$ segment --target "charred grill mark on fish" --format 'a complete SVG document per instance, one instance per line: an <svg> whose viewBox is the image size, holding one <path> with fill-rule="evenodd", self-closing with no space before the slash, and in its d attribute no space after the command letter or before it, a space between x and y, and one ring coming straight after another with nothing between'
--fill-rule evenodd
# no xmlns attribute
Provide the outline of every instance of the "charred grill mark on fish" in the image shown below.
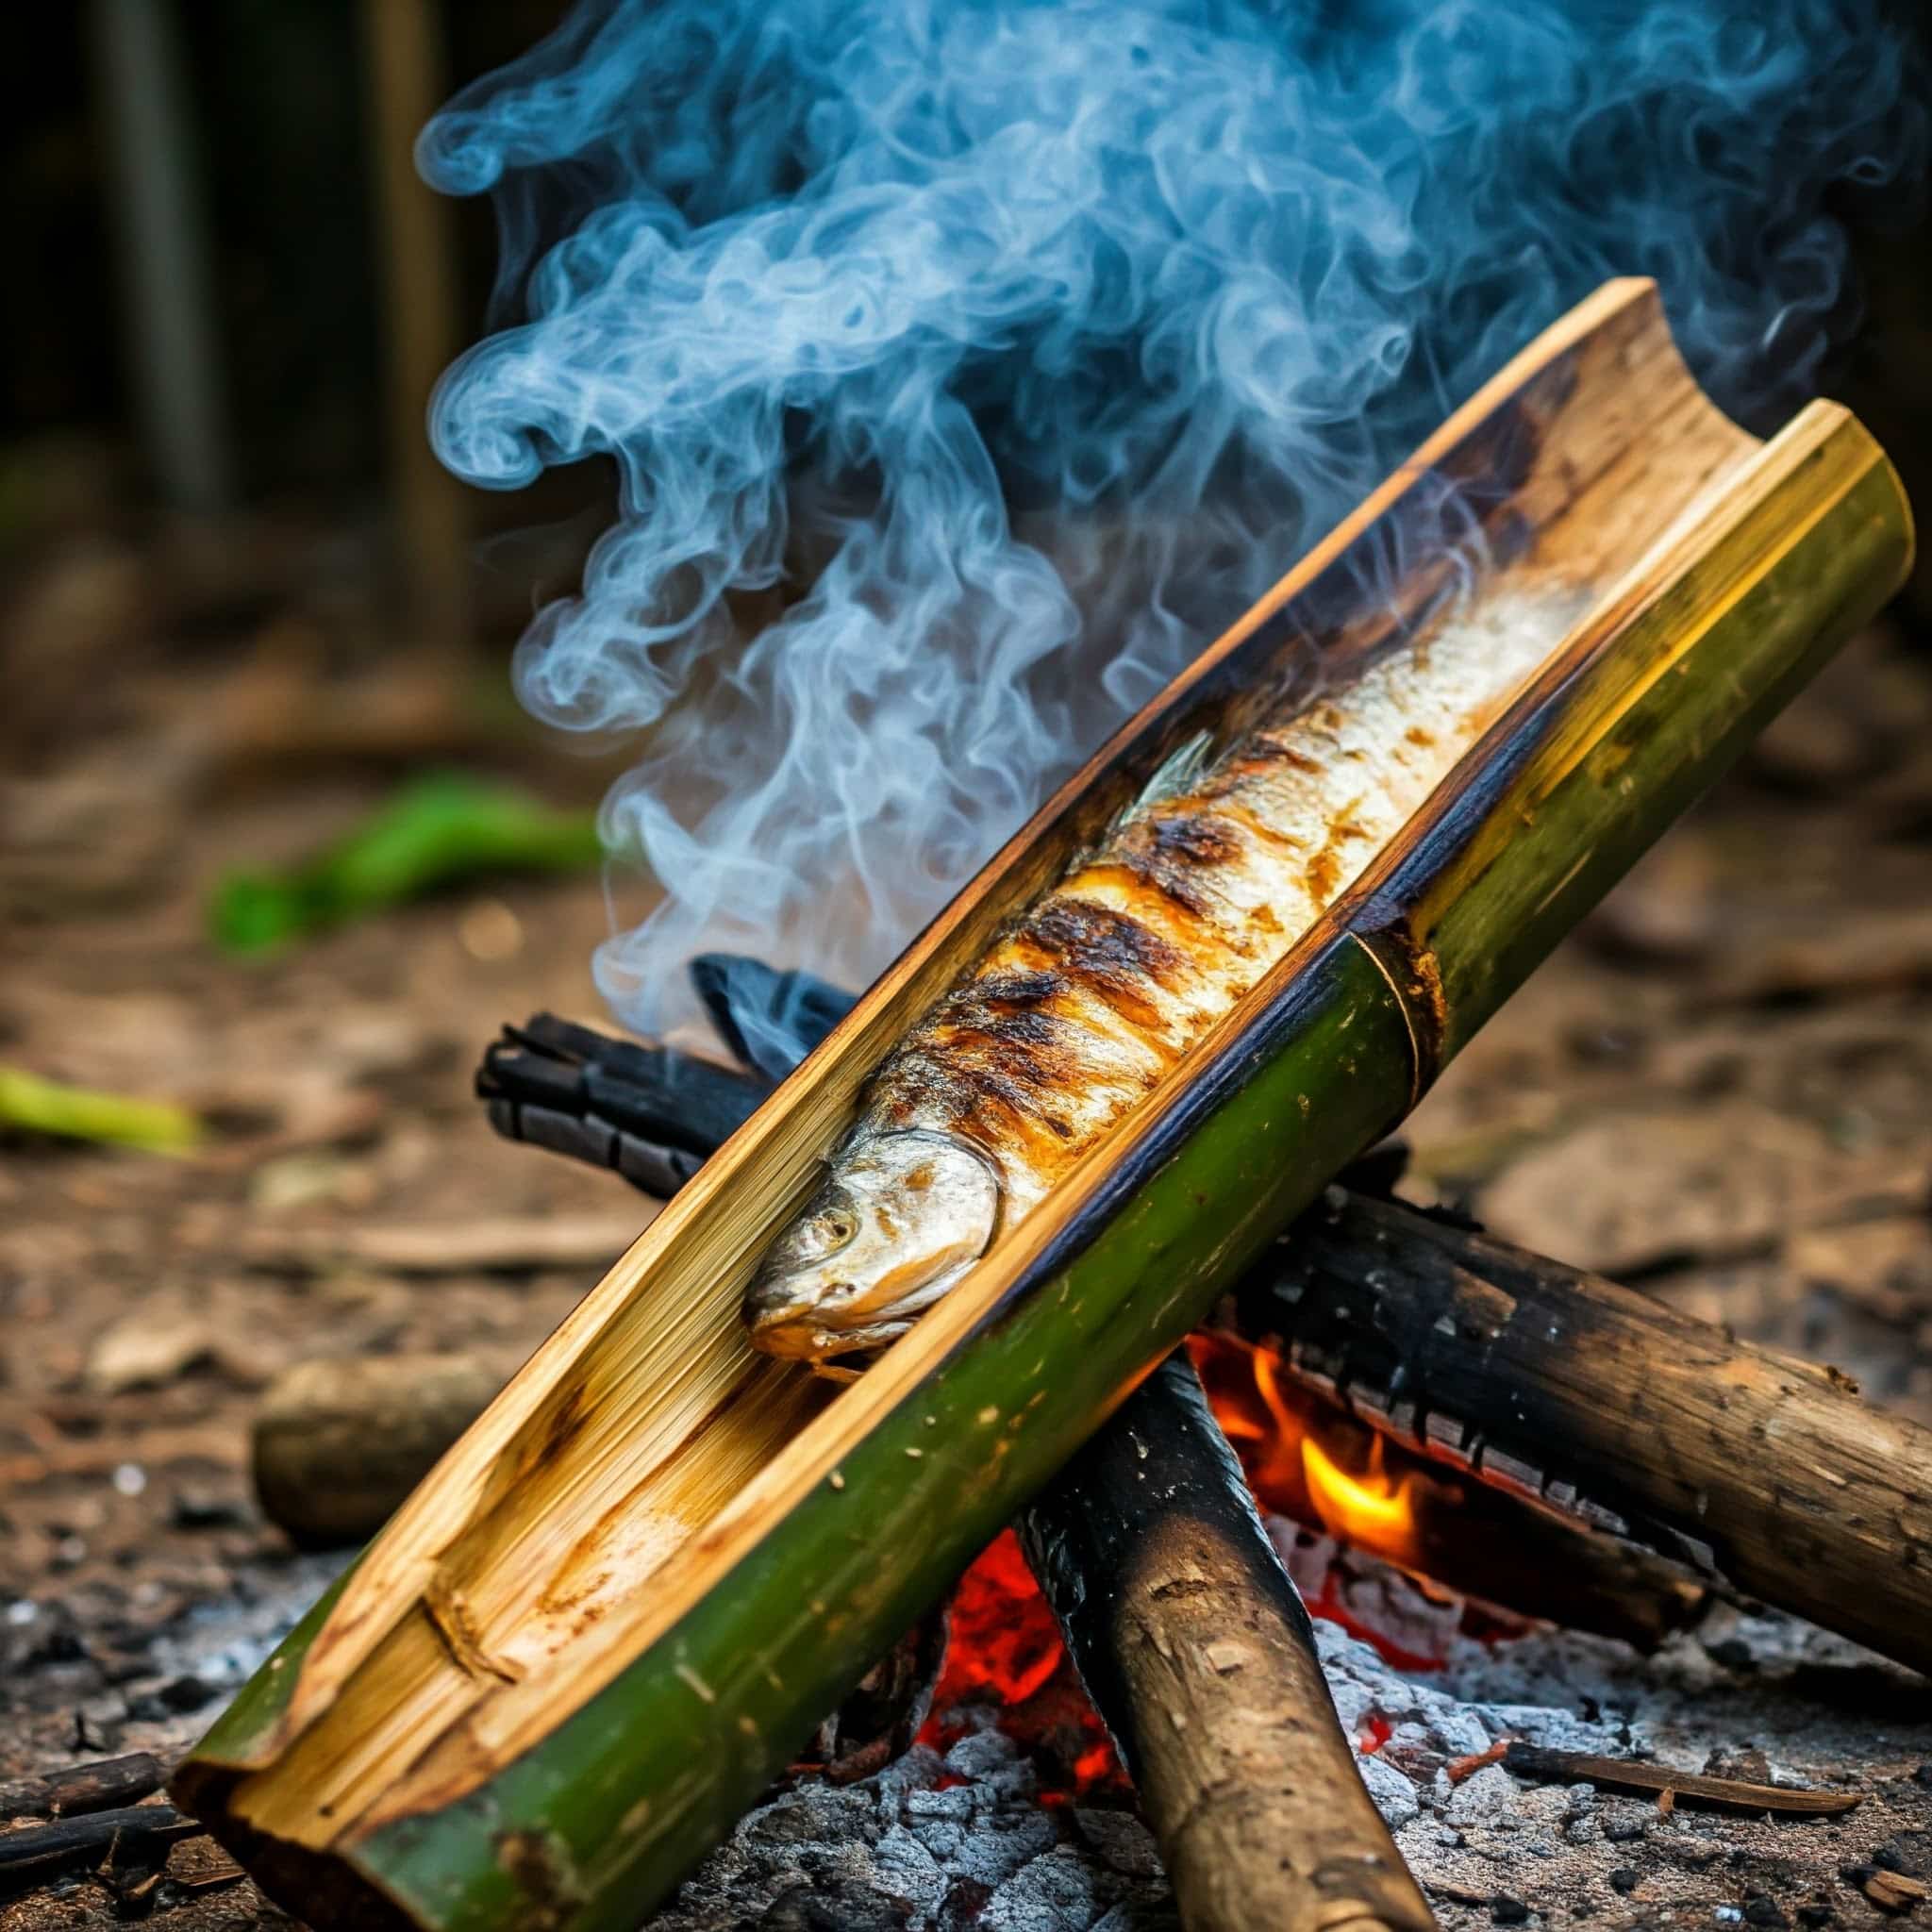
<svg viewBox="0 0 1932 1932"><path fill-rule="evenodd" d="M1020 949L1054 962L1066 981L1090 992L1130 1024L1150 1033L1159 1030L1163 1018L1159 994L1178 992L1187 982L1187 958L1182 951L1132 915L1071 894L1049 900L1024 922L1016 937Z"/></svg>
<svg viewBox="0 0 1932 1932"><path fill-rule="evenodd" d="M1157 1083L1299 938L1410 815L1541 658L1550 634L1541 613L1528 609L1406 641L1357 671L1345 706L1329 697L1266 705L1228 692L1223 712L1247 728L1213 761L1201 733L1174 742L1141 797L1054 886L1010 924L873 1073L855 1125L830 1159L825 1188L768 1256L746 1298L756 1345L839 1374L895 1339Z"/></svg>

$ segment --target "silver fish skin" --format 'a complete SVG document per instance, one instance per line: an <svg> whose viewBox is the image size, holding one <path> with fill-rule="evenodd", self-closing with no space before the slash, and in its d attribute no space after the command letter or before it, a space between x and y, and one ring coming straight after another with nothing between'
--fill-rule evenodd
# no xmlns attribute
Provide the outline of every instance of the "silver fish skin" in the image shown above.
<svg viewBox="0 0 1932 1932"><path fill-rule="evenodd" d="M917 1129L882 1131L862 1124L834 1155L826 1179L768 1253L745 1295L744 1313L755 1347L772 1355L807 1360L822 1373L842 1379L857 1372L834 1358L873 1354L901 1335L984 1254L991 1240L999 1209L1000 1185L987 1158L953 1135Z"/></svg>
<svg viewBox="0 0 1932 1932"><path fill-rule="evenodd" d="M874 1070L823 1190L768 1256L746 1302L753 1345L844 1378L908 1327L1041 1201L1059 1178L1150 1093L1220 1018L1305 934L1423 802L1544 658L1569 619L1543 592L1450 615L1433 633L1371 663L1340 693L1284 704L1218 751L1191 741L1166 760L1141 798L1051 887L1016 916ZM929 1158L942 1182L908 1187Z"/></svg>

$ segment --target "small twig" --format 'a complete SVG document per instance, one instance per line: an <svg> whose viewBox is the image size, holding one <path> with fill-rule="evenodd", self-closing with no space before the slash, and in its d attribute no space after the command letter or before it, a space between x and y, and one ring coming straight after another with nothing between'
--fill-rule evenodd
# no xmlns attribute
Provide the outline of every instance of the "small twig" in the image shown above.
<svg viewBox="0 0 1932 1932"><path fill-rule="evenodd" d="M1869 1899L1882 1909L1893 1913L1905 1913L1932 1895L1932 1887L1922 1879L1878 1867L1856 1867L1847 1871L1844 1875L1855 1880Z"/></svg>
<svg viewBox="0 0 1932 1932"><path fill-rule="evenodd" d="M1614 1790L1660 1794L1661 1798L1692 1807L1755 1814L1768 1811L1791 1816L1824 1816L1846 1812L1862 1802L1859 1794L1805 1790L1704 1775L1637 1761L1553 1750L1511 1740L1502 1757L1505 1768L1514 1775L1544 1781L1587 1782Z"/></svg>
<svg viewBox="0 0 1932 1932"><path fill-rule="evenodd" d="M1452 1785L1459 1784L1478 1770L1503 1761L1509 1747L1509 1740L1499 1740L1483 1751L1452 1760L1444 1767L1445 1774Z"/></svg>

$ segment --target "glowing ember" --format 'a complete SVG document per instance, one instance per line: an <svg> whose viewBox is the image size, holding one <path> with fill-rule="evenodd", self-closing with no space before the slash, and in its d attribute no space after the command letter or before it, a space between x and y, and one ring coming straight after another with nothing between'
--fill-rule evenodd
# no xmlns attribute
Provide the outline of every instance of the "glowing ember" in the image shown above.
<svg viewBox="0 0 1932 1932"><path fill-rule="evenodd" d="M994 1540L961 1577L950 1607L950 1631L944 1665L920 1740L941 1752L969 1726L965 1711L973 1706L997 1706L1000 1727L1029 1752L1047 1803L1066 1802L1127 1783L1103 1723L1090 1702L1064 1649L1055 1620L1010 1530Z"/></svg>
<svg viewBox="0 0 1932 1932"><path fill-rule="evenodd" d="M963 1575L951 1605L950 1637L943 1670L935 1695L935 1711L973 1703L1020 1704L1045 1686L1062 1661L1063 1646L1056 1621L1041 1593L1014 1534L1008 1529L989 1545Z"/></svg>

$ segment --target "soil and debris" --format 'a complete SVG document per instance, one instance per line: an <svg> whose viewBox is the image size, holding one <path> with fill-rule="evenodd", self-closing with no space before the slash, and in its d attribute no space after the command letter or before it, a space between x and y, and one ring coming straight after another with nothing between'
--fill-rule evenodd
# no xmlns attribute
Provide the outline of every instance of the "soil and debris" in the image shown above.
<svg viewBox="0 0 1932 1932"><path fill-rule="evenodd" d="M502 670L346 647L340 554L276 531L245 547L247 582L92 533L53 547L13 607L32 663L59 665L65 696L10 723L0 802L0 1061L38 1075L189 1107L211 1130L175 1156L16 1134L0 1145L0 1783L120 1753L179 1754L343 1558L291 1550L250 1495L247 1429L263 1388L292 1361L464 1349L511 1369L585 1291L650 1210L613 1179L497 1141L468 1090L475 1052L503 1021L541 1007L601 1022L587 966L608 915L596 874L480 880L358 920L261 960L225 956L205 925L209 889L230 869L289 863L345 830L415 771L457 765L525 784L561 807L591 803L611 767L566 756L475 701ZM1752 1340L1838 1365L1872 1397L1932 1421L1932 669L1892 636L1864 638L1472 1048L1412 1124L1411 1195L1465 1206L1507 1236L1634 1281ZM1874 1926L1932 1913L1932 1697L1924 1682L1783 1619L1724 1607L1653 1657L1559 1632L1488 1646L1450 1634L1434 1669L1399 1668L1335 1624L1322 1625L1330 1680L1376 1797L1446 1924ZM1043 1800L1040 1769L991 1715L855 1784L805 1779L754 1812L656 1924L665 1932L730 1927L1147 1931L1174 1924L1153 1844L1120 1790ZM1506 1739L1861 1795L1845 1816L1770 1823L1460 1766ZM187 1841L138 1899L78 1877L0 1908L0 1932L105 1926L140 1911L183 1932L284 1925L207 1841ZM1430 1606L1392 1574L1383 1584L1392 1617L1427 1623Z"/></svg>

